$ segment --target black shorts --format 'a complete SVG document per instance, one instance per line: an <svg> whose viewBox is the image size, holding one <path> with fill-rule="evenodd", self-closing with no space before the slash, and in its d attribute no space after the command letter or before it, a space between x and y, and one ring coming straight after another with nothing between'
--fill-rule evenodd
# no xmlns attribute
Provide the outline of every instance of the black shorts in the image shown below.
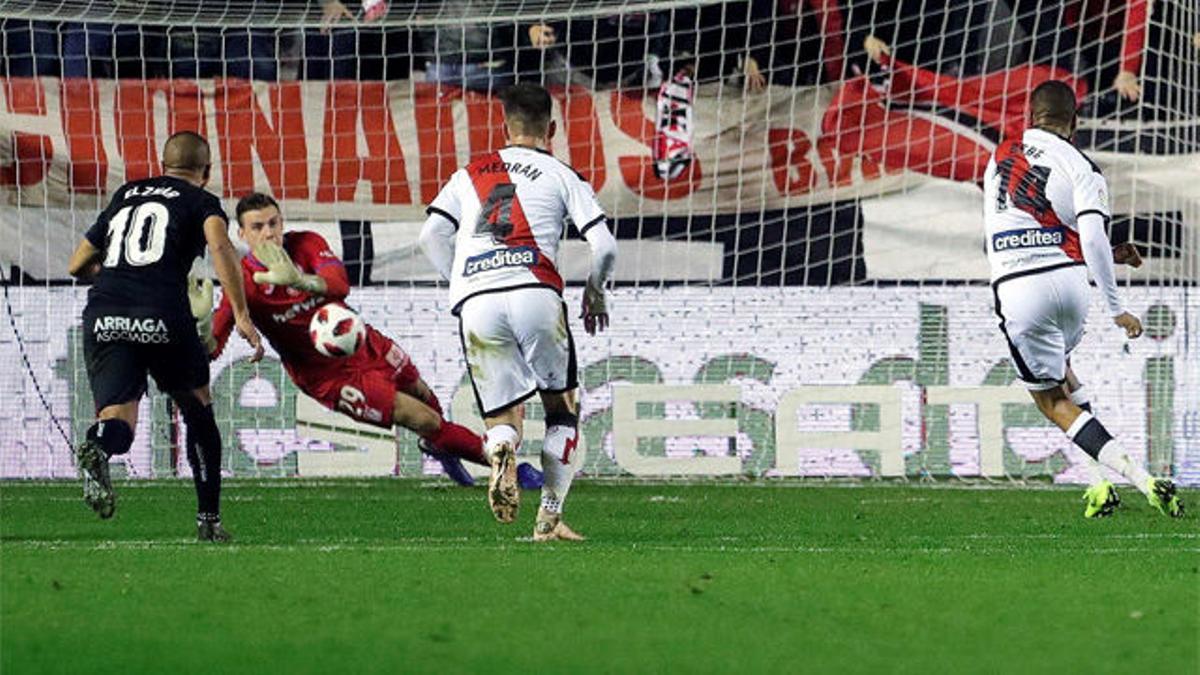
<svg viewBox="0 0 1200 675"><path fill-rule="evenodd" d="M89 380L96 410L109 406L138 400L146 392L147 374L151 374L160 390L170 393L194 390L209 383L209 360L191 317L172 314L164 315L159 309L93 306L89 304L83 311L84 350Z"/></svg>

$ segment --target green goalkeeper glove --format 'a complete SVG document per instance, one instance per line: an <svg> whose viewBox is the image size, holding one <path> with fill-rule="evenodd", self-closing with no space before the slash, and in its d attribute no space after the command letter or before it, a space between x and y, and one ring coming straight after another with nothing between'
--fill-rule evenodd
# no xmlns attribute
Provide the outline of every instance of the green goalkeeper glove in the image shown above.
<svg viewBox="0 0 1200 675"><path fill-rule="evenodd" d="M267 267L268 271L264 272L254 272L253 277L254 282L260 284L269 284L294 288L312 293L323 293L326 288L325 280L314 274L305 274L297 267L288 254L280 245L268 241L260 244L254 248L254 256Z"/></svg>
<svg viewBox="0 0 1200 675"><path fill-rule="evenodd" d="M196 322L197 331L208 353L212 354L216 349L217 344L213 332L212 323L213 319L214 287L212 280L208 278L202 280L194 276L188 275L188 297L191 313Z"/></svg>

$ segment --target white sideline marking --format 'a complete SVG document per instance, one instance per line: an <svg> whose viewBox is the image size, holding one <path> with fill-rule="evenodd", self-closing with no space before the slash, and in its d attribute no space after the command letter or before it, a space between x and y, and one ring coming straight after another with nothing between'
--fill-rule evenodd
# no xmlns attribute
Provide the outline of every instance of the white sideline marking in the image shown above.
<svg viewBox="0 0 1200 675"><path fill-rule="evenodd" d="M820 488L863 489L900 489L919 488L923 491L986 491L1065 492L1082 490L1084 485L1052 484L1034 480L1006 479L997 480L949 478L929 482L918 479L865 479L857 481L838 478L792 478L788 477L753 479L733 477L703 480L680 478L642 478L581 476L574 485L671 488L678 487L704 487L712 489L758 489L763 490ZM281 477L277 478L225 478L226 489L251 488L277 489L300 488L377 488L384 485L401 486L411 485L418 489L431 491L440 490L452 491L460 488L442 477L419 477L356 479L335 479ZM154 479L123 479L114 481L119 491L130 489L192 489L191 480L179 478L158 478ZM38 480L0 480L0 487L58 487L78 484L78 479ZM1196 489L1190 486L1180 486L1186 491Z"/></svg>
<svg viewBox="0 0 1200 675"><path fill-rule="evenodd" d="M1082 540L1093 539L1185 539L1200 538L1200 533L1185 533L1121 533L1105 534L1091 537L1085 536L1073 536L1068 538ZM1025 533L1003 534L979 533L966 535L949 535L953 536L959 536L971 539L1002 539L1006 538L1029 539L1046 539L1050 540L1063 539L1064 535L1057 533Z"/></svg>
<svg viewBox="0 0 1200 675"><path fill-rule="evenodd" d="M294 494L278 494L266 495L240 494L237 485L223 490L222 499L245 502L306 501L343 501L351 498L355 501L477 501L485 498L482 486L467 488L446 484L423 485L417 490L407 490L396 484L397 489L381 493L377 490L368 490L366 494L345 495L304 490ZM702 501L708 498L707 492L684 495L652 495L641 497L624 494L602 494L590 494L585 498L589 502L630 502L638 499L653 503L682 503L692 500ZM79 501L78 495L47 495L0 493L0 500L15 502L56 502ZM870 497L857 500L856 504L896 504L933 502L937 498L930 496L898 496L894 497ZM180 482L178 486L160 484L156 486L116 483L116 490L118 494L131 488L166 487L192 492L191 482ZM1042 494L1068 491L1061 488L1028 488L1014 487L997 489ZM378 488L379 484L347 484L328 484L324 487L366 488ZM995 499L985 496L974 497L974 504L996 503ZM709 489L730 488L742 489L750 486L712 484ZM958 488L920 487L921 490L946 490ZM749 497L754 502L761 503L769 497ZM291 487L318 487L311 484L303 483ZM978 490L974 488L963 488L970 491L994 491L994 489ZM653 487L673 487L657 485Z"/></svg>
<svg viewBox="0 0 1200 675"><path fill-rule="evenodd" d="M87 542L64 540L21 540L4 542L3 547L53 551L165 550L191 549L208 553L277 552L319 552L326 553L347 551L396 552L432 552L436 551L537 549L528 537L514 537L514 544L475 542L466 537L450 538L417 537L400 540L392 544L375 544L313 541L294 544L256 544L236 543L228 545L217 545L186 539L106 541L102 542ZM740 546L728 544L699 545L631 544L619 550L682 553L760 554L765 553L887 555L899 553L938 555L962 553L977 554L995 554L1015 551L1011 546L987 547L880 547ZM1156 547L1072 548L1070 553L1086 552L1090 554L1171 553L1200 553L1200 547L1163 549ZM568 550L585 551L591 547L587 543L555 547L557 551Z"/></svg>

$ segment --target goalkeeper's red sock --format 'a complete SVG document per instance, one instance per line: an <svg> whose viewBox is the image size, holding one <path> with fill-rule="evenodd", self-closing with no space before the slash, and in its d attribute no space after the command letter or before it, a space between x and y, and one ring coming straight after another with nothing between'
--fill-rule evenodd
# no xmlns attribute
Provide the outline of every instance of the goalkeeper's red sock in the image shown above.
<svg viewBox="0 0 1200 675"><path fill-rule="evenodd" d="M435 451L443 453L485 466L489 465L484 452L483 438L461 425L443 420L440 428L435 432L425 437Z"/></svg>

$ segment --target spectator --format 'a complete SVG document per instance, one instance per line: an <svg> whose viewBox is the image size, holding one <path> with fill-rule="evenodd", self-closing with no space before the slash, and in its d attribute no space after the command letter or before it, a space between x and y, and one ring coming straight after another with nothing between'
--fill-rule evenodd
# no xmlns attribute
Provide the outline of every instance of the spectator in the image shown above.
<svg viewBox="0 0 1200 675"><path fill-rule="evenodd" d="M71 23L62 25L62 77L142 78L163 77L170 71L166 67L166 29L152 25L138 26L95 23Z"/></svg>
<svg viewBox="0 0 1200 675"><path fill-rule="evenodd" d="M305 31L302 42L301 74L306 79L338 79L381 80L407 77L410 71L411 40L408 31L382 29L372 24L386 16L389 7L383 2L374 2L357 17L339 0L321 0L321 21L319 31Z"/></svg>
<svg viewBox="0 0 1200 675"><path fill-rule="evenodd" d="M841 34L842 18L836 0L749 0L708 5L697 9L673 9L671 25L671 40L673 53L695 53L696 78L701 82L727 77L733 82L741 82L750 93L762 91L768 83L790 86L817 83L821 78L821 67L840 62L843 48ZM832 70L829 79L840 79L842 74L839 67Z"/></svg>
<svg viewBox="0 0 1200 675"><path fill-rule="evenodd" d="M1070 21L1066 2L1047 2L1043 0L1008 0L1012 15L1026 35L1024 43L1020 48L1029 52L1026 61L1032 64L1042 64L1066 69L1072 72L1078 72L1076 59L1079 40L1074 21Z"/></svg>
<svg viewBox="0 0 1200 675"><path fill-rule="evenodd" d="M569 27L571 48L570 61L592 68L595 86L599 88L611 86L642 86L648 89L655 89L661 85L667 73L671 53L672 29L671 12L628 12L582 21L572 21Z"/></svg>
<svg viewBox="0 0 1200 675"><path fill-rule="evenodd" d="M516 51L517 79L522 81L533 80L545 86L565 86L572 83L590 87L594 86L593 81L583 75L581 70L573 66L567 51L577 46L572 40L564 44L559 41L559 36L567 33L568 24L558 23L537 22L525 28L518 28L517 33L518 45Z"/></svg>
<svg viewBox="0 0 1200 675"><path fill-rule="evenodd" d="M1178 3L1156 2L1151 6L1156 20L1147 22L1144 44L1127 30L1122 40L1122 63L1120 71L1128 74L1125 78L1137 83L1137 106L1130 106L1128 110L1144 119L1175 120L1193 120L1200 116L1200 102L1196 95L1196 76L1200 67L1200 33L1190 34L1183 30L1193 18L1192 10ZM1177 152L1196 152L1198 140L1184 141L1168 139L1168 135L1156 134L1155 143L1184 143ZM1114 93L1124 95L1118 82L1114 81ZM1140 69L1144 74L1144 78L1135 77Z"/></svg>
<svg viewBox="0 0 1200 675"><path fill-rule="evenodd" d="M986 22L986 4L975 0L946 0L940 3L935 0L841 0L840 7L849 41L847 48L849 65L855 66L862 72L869 72L871 62L878 62L881 56L891 56L918 66L949 75L979 73L977 29Z"/></svg>
<svg viewBox="0 0 1200 675"><path fill-rule="evenodd" d="M1138 74L1141 68L1146 41L1149 10L1149 0L1094 0L1083 4L1076 19L1078 30L1082 38L1079 73L1087 79L1094 90L1100 92L1111 87L1114 96L1135 103L1141 99L1142 89Z"/></svg>
<svg viewBox="0 0 1200 675"><path fill-rule="evenodd" d="M765 85L761 67L756 59L753 63L747 58L753 41L751 29L755 24L755 11L764 17L758 23L765 23L771 11L769 2L756 9L750 1L735 1L702 6L696 9L676 9L671 20L674 60L670 70L671 74L686 66L694 67L696 83L709 82L727 77L741 83L749 70L752 80L746 84L758 91Z"/></svg>
<svg viewBox="0 0 1200 675"><path fill-rule="evenodd" d="M1065 68L1083 77L1102 100L1093 103L1093 114L1104 114L1116 108L1118 97L1130 102L1138 102L1142 92L1138 76L1146 40L1149 0L1085 0L1073 4L1045 2L1041 0L1010 0L1013 15L1026 34L1030 47L1029 61Z"/></svg>
<svg viewBox="0 0 1200 675"><path fill-rule="evenodd" d="M820 79L822 33L825 27L824 3L819 0L812 0L806 5L800 0L755 0L751 3L750 26L750 38L742 68L747 90L753 92L760 91L769 83L787 86L815 85Z"/></svg>
<svg viewBox="0 0 1200 675"><path fill-rule="evenodd" d="M879 62L892 74L884 86L873 85L866 74L848 79L838 90L822 121L822 143L831 143L845 156L862 155L891 170L906 169L958 181L980 183L994 144L1003 138L1019 135L1026 125L1028 94L1041 83L1051 79L1067 82L1081 99L1087 90L1086 85L1064 70L1042 65L1022 65L998 72L959 78L924 69L881 54ZM906 106L927 108L922 115L908 114ZM945 118L937 124L929 119L930 112Z"/></svg>
<svg viewBox="0 0 1200 675"><path fill-rule="evenodd" d="M419 36L425 62L425 80L477 91L489 92L498 90L515 82L515 25L501 21L496 22L473 20L438 25L435 29L421 32ZM478 0L450 0L441 4L440 18L485 17L488 12L484 3Z"/></svg>
<svg viewBox="0 0 1200 675"><path fill-rule="evenodd" d="M424 63L426 80L479 92L494 92L514 83L519 79L532 79L544 84L563 85L572 82L591 83L581 79L564 54L564 46L558 41L565 25L539 22L524 26L511 19L487 20L487 14L495 11L493 6L480 0L451 0L440 5L439 17L478 17L483 20L459 21L437 25L434 29L419 32L416 36Z"/></svg>
<svg viewBox="0 0 1200 675"><path fill-rule="evenodd" d="M274 29L198 27L175 27L169 32L171 75L176 78L236 77L246 79L274 81L278 79L278 31Z"/></svg>

